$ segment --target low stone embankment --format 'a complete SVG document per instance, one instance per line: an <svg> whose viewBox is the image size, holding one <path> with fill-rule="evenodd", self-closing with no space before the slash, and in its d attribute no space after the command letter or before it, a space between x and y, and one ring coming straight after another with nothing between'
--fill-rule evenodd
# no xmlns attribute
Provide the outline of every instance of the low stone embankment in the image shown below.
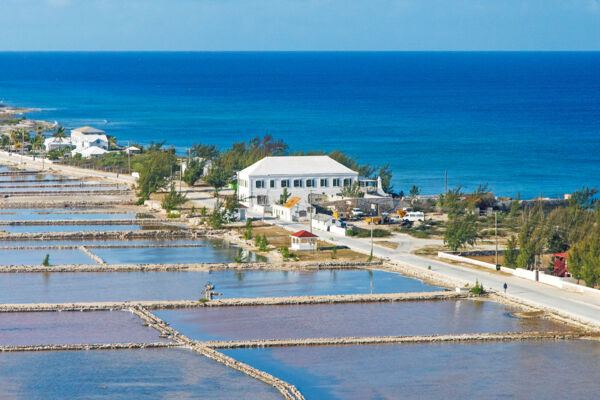
<svg viewBox="0 0 600 400"><path fill-rule="evenodd" d="M41 196L62 196L67 195L71 196L76 195L87 195L91 194L96 195L118 195L130 193L132 189L100 189L96 190L69 190L71 191L66 190L46 191L42 190L36 191L3 191L2 194L4 195L24 197Z"/></svg>
<svg viewBox="0 0 600 400"><path fill-rule="evenodd" d="M201 342L206 346L215 349L229 349L275 347L318 346L345 345L403 344L442 343L477 342L535 341L550 340L571 340L584 337L590 337L590 332L537 332L515 333L489 333L454 335L405 336L354 337L322 338L253 340L243 341L219 341Z"/></svg>
<svg viewBox="0 0 600 400"><path fill-rule="evenodd" d="M0 205L0 209L38 209L49 208L72 209L85 209L109 207L130 206L135 206L137 199L134 195L129 196L121 196L111 199L104 199L100 201L90 196L86 196L86 200L77 199L77 197L70 196L70 200L60 199L47 199L42 196L38 199L22 198L12 198L4 199Z"/></svg>
<svg viewBox="0 0 600 400"><path fill-rule="evenodd" d="M67 265L45 266L38 265L28 266L0 266L0 273L28 273L51 272L115 272L154 271L158 272L179 271L207 271L230 270L254 270L277 271L304 271L327 270L352 270L369 268L380 264L366 264L362 262L348 262L326 263L308 261L293 263L268 263L263 262L237 263L207 263L163 264L135 264ZM69 250L80 249L80 246L61 246L51 247L23 246L13 247L5 246L0 249L20 249L25 250L58 249ZM104 248L87 245L87 249ZM128 246L116 246L113 248L120 248Z"/></svg>
<svg viewBox="0 0 600 400"><path fill-rule="evenodd" d="M133 218L131 219L108 219L104 220L100 219L76 219L54 220L42 220L44 219L36 220L0 220L0 226L52 226L75 225L94 225L92 226L104 225L108 226L115 225L139 225L143 226L152 225L159 225L165 223L172 223L172 220L164 219L137 219Z"/></svg>
<svg viewBox="0 0 600 400"><path fill-rule="evenodd" d="M0 234L0 241L23 241L56 240L89 240L91 241L116 240L157 239L164 240L178 238L197 238L205 235L203 231L183 230L148 230L126 231L89 231L67 232L45 232L9 233Z"/></svg>
<svg viewBox="0 0 600 400"><path fill-rule="evenodd" d="M207 347L202 342L194 341L176 331L159 318L142 307L133 307L129 309L147 323L151 327L161 332L161 336L168 337L175 341L176 343L186 345L194 351L224 365L265 383L273 387L279 391L285 399L292 400L305 400L304 396L298 391L296 387L265 372L252 367L247 364L238 361L215 350Z"/></svg>
<svg viewBox="0 0 600 400"><path fill-rule="evenodd" d="M42 351L71 351L94 350L112 350L135 349L162 348L177 347L181 345L170 342L156 342L154 343L127 343L105 344L82 344L60 345L40 345L18 346L0 346L0 352L19 352Z"/></svg>
<svg viewBox="0 0 600 400"><path fill-rule="evenodd" d="M100 257L96 255L91 252L84 246L79 246L79 250L80 250L90 257L91 259L95 261L100 265L106 265L105 261Z"/></svg>
<svg viewBox="0 0 600 400"><path fill-rule="evenodd" d="M329 304L387 302L420 301L439 301L472 297L478 297L462 293L447 291L443 292L427 292L405 293L336 295L310 296L267 297L259 298L231 298L219 299L203 302L195 300L161 301L108 302L51 303L13 304L0 304L0 312L31 312L54 311L99 311L120 310L141 307L152 310L163 309L197 308L206 307L256 306L265 305L296 305Z"/></svg>

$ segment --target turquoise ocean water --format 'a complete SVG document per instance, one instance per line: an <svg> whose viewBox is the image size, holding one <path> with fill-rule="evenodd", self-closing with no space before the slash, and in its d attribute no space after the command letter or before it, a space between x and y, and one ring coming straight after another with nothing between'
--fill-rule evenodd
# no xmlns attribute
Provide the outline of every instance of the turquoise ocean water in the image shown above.
<svg viewBox="0 0 600 400"><path fill-rule="evenodd" d="M0 98L8 105L39 107L43 110L28 117L57 121L69 128L90 124L118 137L120 141L144 142L166 140L182 152L194 142L215 143L222 147L268 133L287 142L293 150L338 149L359 157L359 161L382 165L389 162L394 172L394 189L408 191L412 183L421 187L424 195L442 192L447 169L449 187L460 185L469 190L486 181L498 195L531 197L541 194L554 197L584 185L598 185L600 173L600 53L468 53L338 53L249 53L0 53Z"/></svg>

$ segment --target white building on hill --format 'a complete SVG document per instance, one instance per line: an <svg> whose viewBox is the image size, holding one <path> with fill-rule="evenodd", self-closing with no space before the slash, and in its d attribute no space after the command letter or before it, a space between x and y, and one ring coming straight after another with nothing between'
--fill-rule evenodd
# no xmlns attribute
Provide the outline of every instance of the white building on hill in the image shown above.
<svg viewBox="0 0 600 400"><path fill-rule="evenodd" d="M66 138L59 140L58 138L54 137L49 137L44 140L44 147L46 152L48 152L54 150L58 150L66 148L70 149L72 147L71 140L70 138Z"/></svg>
<svg viewBox="0 0 600 400"><path fill-rule="evenodd" d="M343 186L351 185L358 180L358 173L327 156L280 156L278 157L266 157L238 173L238 194L240 201L250 208L261 209L265 206L269 208L278 202L285 189L292 196L301 198L305 207L310 193L327 195L331 196L339 194Z"/></svg>
<svg viewBox="0 0 600 400"><path fill-rule="evenodd" d="M107 137L104 131L94 128L87 126L71 130L71 142L74 147L75 145L75 150L78 154L84 149L90 147L98 147L105 150L108 150L109 142Z"/></svg>

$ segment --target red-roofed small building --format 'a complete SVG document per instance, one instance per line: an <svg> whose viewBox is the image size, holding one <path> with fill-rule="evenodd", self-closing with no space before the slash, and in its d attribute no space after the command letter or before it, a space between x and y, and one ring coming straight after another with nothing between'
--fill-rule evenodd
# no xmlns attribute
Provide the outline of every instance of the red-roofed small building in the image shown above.
<svg viewBox="0 0 600 400"><path fill-rule="evenodd" d="M291 241L291 249L298 251L313 251L317 250L317 246L318 236L312 233L305 230L301 230L290 235Z"/></svg>
<svg viewBox="0 0 600 400"><path fill-rule="evenodd" d="M561 277L570 277L568 270L567 262L568 252L564 252L562 253L553 253L554 259L554 275Z"/></svg>

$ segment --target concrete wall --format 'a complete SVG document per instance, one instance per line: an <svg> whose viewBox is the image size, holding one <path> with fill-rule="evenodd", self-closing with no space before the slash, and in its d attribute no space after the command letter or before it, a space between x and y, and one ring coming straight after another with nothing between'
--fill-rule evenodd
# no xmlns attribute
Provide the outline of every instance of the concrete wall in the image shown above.
<svg viewBox="0 0 600 400"><path fill-rule="evenodd" d="M581 293L586 292L600 294L600 290L573 283L562 278L546 274L540 270L538 277L539 282L567 290L576 291ZM438 252L438 257L444 259L467 263L495 270L496 268L495 264L488 263L466 257L460 255L447 252ZM521 278L536 281L536 273L537 272L520 268L513 269L504 267L501 267L501 271Z"/></svg>

